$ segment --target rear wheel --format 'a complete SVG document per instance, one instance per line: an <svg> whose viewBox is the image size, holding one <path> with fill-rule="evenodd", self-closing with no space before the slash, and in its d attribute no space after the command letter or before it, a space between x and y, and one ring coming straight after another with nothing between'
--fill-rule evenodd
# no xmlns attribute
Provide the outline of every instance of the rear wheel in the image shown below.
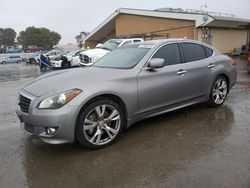
<svg viewBox="0 0 250 188"><path fill-rule="evenodd" d="M107 99L101 99L87 106L84 111L80 115L80 117L76 129L76 138L78 142L87 147L93 149L97 149L102 148L111 144L112 144L122 131L124 124L124 116L121 108L118 104L111 100Z"/></svg>
<svg viewBox="0 0 250 188"><path fill-rule="evenodd" d="M250 74L250 61L247 65L247 73Z"/></svg>
<svg viewBox="0 0 250 188"><path fill-rule="evenodd" d="M6 61L2 61L2 64L6 64Z"/></svg>
<svg viewBox="0 0 250 188"><path fill-rule="evenodd" d="M213 84L212 88L210 92L210 97L208 103L210 106L215 107L222 105L225 101L227 97L228 91L228 84L226 78L223 76L218 76L215 80Z"/></svg>
<svg viewBox="0 0 250 188"><path fill-rule="evenodd" d="M17 63L21 63L20 59L19 61L18 59Z"/></svg>
<svg viewBox="0 0 250 188"><path fill-rule="evenodd" d="M33 58L32 57L29 61L30 64L35 64L36 62L37 61Z"/></svg>

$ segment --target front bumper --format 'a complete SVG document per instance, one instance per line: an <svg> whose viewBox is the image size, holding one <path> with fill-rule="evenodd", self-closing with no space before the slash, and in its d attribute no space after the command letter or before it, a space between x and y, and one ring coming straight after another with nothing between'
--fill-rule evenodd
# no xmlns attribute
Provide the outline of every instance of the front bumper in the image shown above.
<svg viewBox="0 0 250 188"><path fill-rule="evenodd" d="M90 66L94 64L92 63L87 63L79 62L80 66Z"/></svg>
<svg viewBox="0 0 250 188"><path fill-rule="evenodd" d="M51 65L55 68L61 68L62 60L57 61L53 60L52 62L51 60Z"/></svg>
<svg viewBox="0 0 250 188"><path fill-rule="evenodd" d="M23 112L18 105L16 113L20 120L21 124L20 124L25 133L32 135L39 138L47 143L54 144L71 143L75 141L75 125L77 117L77 107L73 107L66 104L66 105L59 109L51 110L40 110L36 108L36 104L38 99L31 97L24 93L20 93L26 97L29 97L31 101L28 113ZM56 130L55 134L51 135L47 134L46 129L50 127L55 128Z"/></svg>

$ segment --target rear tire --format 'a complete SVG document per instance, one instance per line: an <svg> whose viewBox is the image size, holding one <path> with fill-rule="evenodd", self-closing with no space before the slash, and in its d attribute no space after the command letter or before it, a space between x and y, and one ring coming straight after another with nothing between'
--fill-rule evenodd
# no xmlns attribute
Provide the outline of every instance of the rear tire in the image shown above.
<svg viewBox="0 0 250 188"><path fill-rule="evenodd" d="M124 119L124 115L122 110L120 106L115 102L109 99L102 98L86 106L83 111L78 115L80 116L78 122L76 126L76 140L82 145L88 148L93 149L98 149L103 148L111 144L115 141L122 131L125 123Z"/></svg>
<svg viewBox="0 0 250 188"><path fill-rule="evenodd" d="M21 63L20 59L19 61L18 59L17 64Z"/></svg>
<svg viewBox="0 0 250 188"><path fill-rule="evenodd" d="M211 107L217 107L223 104L225 101L227 97L228 91L228 84L227 79L223 76L218 76L215 80L212 86L210 93L210 97L208 101L208 105Z"/></svg>
<svg viewBox="0 0 250 188"><path fill-rule="evenodd" d="M247 73L250 74L250 62L248 62L247 67Z"/></svg>
<svg viewBox="0 0 250 188"><path fill-rule="evenodd" d="M2 64L6 64L6 61L2 61Z"/></svg>

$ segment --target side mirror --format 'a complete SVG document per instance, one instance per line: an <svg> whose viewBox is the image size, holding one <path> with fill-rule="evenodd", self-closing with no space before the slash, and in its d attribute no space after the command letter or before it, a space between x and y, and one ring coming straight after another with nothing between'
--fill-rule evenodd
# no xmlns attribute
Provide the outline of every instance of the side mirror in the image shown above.
<svg viewBox="0 0 250 188"><path fill-rule="evenodd" d="M102 46L102 43L98 43L95 48L98 48Z"/></svg>
<svg viewBox="0 0 250 188"><path fill-rule="evenodd" d="M152 58L149 62L148 67L151 69L156 69L164 67L165 60L162 58Z"/></svg>

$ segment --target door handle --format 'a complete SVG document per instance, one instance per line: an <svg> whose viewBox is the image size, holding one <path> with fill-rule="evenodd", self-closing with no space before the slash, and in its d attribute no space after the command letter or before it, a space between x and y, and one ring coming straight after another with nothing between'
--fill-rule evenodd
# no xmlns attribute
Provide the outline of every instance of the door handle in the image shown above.
<svg viewBox="0 0 250 188"><path fill-rule="evenodd" d="M186 71L182 69L177 72L178 75L182 75L186 73L188 71Z"/></svg>
<svg viewBox="0 0 250 188"><path fill-rule="evenodd" d="M210 69L215 67L215 64L212 63L208 65L208 69L209 67Z"/></svg>

